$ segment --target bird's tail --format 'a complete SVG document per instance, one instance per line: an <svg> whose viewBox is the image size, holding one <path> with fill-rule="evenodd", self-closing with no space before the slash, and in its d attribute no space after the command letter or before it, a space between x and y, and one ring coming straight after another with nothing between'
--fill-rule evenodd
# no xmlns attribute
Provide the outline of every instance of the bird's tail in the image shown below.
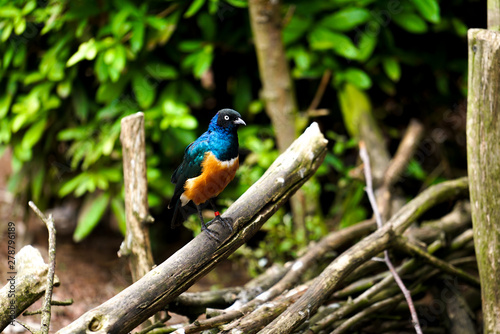
<svg viewBox="0 0 500 334"><path fill-rule="evenodd" d="M190 215L197 212L196 207L193 206L195 205L191 205L191 202L184 206L181 205L181 202L179 198L175 203L175 207L173 215L171 222L171 228L174 229L179 226L182 225L183 222L187 220ZM172 205L170 203L169 208L172 208Z"/></svg>

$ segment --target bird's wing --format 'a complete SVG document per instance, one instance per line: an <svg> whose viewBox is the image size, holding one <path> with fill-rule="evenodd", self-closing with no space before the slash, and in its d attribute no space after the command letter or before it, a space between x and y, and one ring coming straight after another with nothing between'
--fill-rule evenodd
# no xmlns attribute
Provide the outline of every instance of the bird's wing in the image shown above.
<svg viewBox="0 0 500 334"><path fill-rule="evenodd" d="M177 202L184 190L184 183L189 179L200 175L202 170L202 163L206 152L209 151L209 141L207 132L186 148L183 160L179 167L174 172L171 179L172 183L176 184L174 194L168 208L172 208Z"/></svg>

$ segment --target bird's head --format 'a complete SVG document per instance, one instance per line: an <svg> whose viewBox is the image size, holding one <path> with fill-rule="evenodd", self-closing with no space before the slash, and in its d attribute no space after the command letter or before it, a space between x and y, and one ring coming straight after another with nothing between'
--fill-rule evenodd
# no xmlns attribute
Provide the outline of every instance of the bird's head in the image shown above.
<svg viewBox="0 0 500 334"><path fill-rule="evenodd" d="M211 126L216 126L223 129L230 130L235 130L241 125L246 125L241 116L238 112L232 109L222 109L215 115L211 122Z"/></svg>

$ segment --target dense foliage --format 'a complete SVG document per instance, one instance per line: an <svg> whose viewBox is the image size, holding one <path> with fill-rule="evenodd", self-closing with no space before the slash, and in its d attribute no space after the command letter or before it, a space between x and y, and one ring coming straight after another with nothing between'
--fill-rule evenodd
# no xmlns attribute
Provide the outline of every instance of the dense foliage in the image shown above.
<svg viewBox="0 0 500 334"><path fill-rule="evenodd" d="M249 125L241 131L240 140L245 161L239 173L239 182L224 194L233 200L257 179L277 156L272 130L259 97L260 84L245 0L139 1L2 0L0 8L0 151L11 148L13 173L9 185L10 191L48 206L69 195L84 199L74 238L79 241L90 233L110 206L123 229L121 148L119 142L120 118L140 110L145 112L147 139L149 204L160 213L174 190L169 180L171 172L180 161L184 147L201 133L216 110L228 106L239 110ZM344 225L363 219L366 214L359 204L363 195L362 185L350 180L347 173L354 163L352 148L356 146L356 118L361 110L372 110L377 119L384 120L386 133L396 138L410 117L430 117L430 122L437 125L444 120L432 115L436 109L447 110L459 103L466 86L465 18L471 1L457 0L442 5L435 0L294 0L283 3L284 41L301 109L307 110L322 77L327 76L329 82L319 107L331 110L327 117L304 113L297 123L316 118L334 144L318 177L323 182L312 182L305 191L320 192L326 218L341 217ZM267 226L272 243L263 244L260 255L293 251L296 243L289 218L282 213ZM311 239L325 231L324 218L314 217L310 220ZM413 162L409 176L425 179L427 175L419 162ZM335 200L328 199L337 192Z"/></svg>

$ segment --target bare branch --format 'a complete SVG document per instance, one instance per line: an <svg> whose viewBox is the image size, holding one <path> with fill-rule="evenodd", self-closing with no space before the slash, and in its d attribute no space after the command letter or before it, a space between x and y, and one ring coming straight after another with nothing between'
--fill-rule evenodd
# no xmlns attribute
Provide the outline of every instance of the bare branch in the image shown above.
<svg viewBox="0 0 500 334"><path fill-rule="evenodd" d="M43 304L42 309L41 326L40 333L47 334L49 333L50 324L51 316L51 305L52 295L54 284L56 253L56 232L54 222L52 215L47 218L38 208L31 200L28 204L32 209L39 217L45 224L48 230L49 238L48 242L49 266L47 276L47 282Z"/></svg>
<svg viewBox="0 0 500 334"><path fill-rule="evenodd" d="M370 168L370 162L368 154L365 146L361 141L360 146L360 156L364 164L366 184L366 191L376 219L379 230L382 228L383 224L381 215L378 209L377 203L374 192L372 182L372 178ZM422 332L419 321L411 295L411 294L406 287L394 267L389 257L389 254L387 250L384 250L384 260L388 267L395 280L400 288L408 304L413 321L416 333L421 334Z"/></svg>

